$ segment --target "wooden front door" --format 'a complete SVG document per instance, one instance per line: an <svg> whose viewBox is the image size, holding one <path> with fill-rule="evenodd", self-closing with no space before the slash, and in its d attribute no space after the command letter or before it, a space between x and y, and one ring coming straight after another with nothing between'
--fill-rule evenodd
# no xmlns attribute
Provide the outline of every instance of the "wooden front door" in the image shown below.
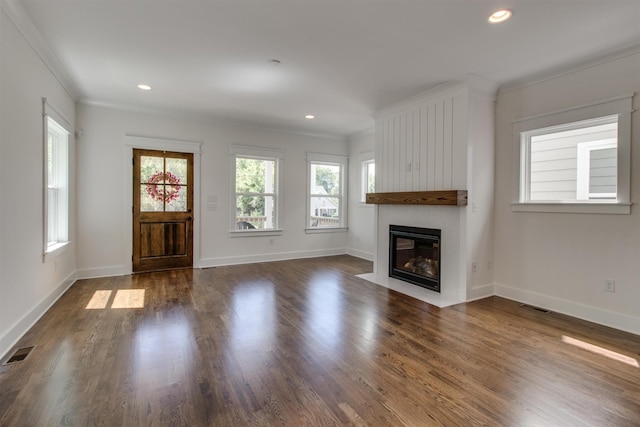
<svg viewBox="0 0 640 427"><path fill-rule="evenodd" d="M193 154L149 150L133 149L133 272L138 272L193 267Z"/></svg>

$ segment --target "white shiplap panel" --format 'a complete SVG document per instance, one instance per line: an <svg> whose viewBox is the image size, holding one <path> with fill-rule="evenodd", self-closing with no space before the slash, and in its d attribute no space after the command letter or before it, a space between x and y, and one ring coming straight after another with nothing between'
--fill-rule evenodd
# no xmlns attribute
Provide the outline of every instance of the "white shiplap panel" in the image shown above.
<svg viewBox="0 0 640 427"><path fill-rule="evenodd" d="M420 155L420 109L416 109L412 114L412 125L413 123L412 132L413 149L412 162L412 191L418 191L422 190L420 179L420 168L421 170Z"/></svg>
<svg viewBox="0 0 640 427"><path fill-rule="evenodd" d="M383 174L385 170L377 165L382 165L383 159L385 158L384 151L385 147L383 143L384 127L384 121L376 121L375 128L375 160L376 164L375 173L375 191L380 191L381 193L384 186L384 182L385 180Z"/></svg>
<svg viewBox="0 0 640 427"><path fill-rule="evenodd" d="M458 94L453 99L453 108L452 131L454 143L452 153L452 189L471 189L471 185L467 183L468 167L467 158L472 155L470 150L475 148L469 146L474 140L476 136L469 135L469 119L468 110L469 102L468 95L464 94Z"/></svg>
<svg viewBox="0 0 640 427"><path fill-rule="evenodd" d="M468 137L467 113L468 101L465 94L457 93L451 96L424 102L390 115L378 118L378 122L384 123L381 153L378 163L382 169L383 185L377 191L428 191L466 188Z"/></svg>
<svg viewBox="0 0 640 427"><path fill-rule="evenodd" d="M444 142L444 102L439 102L434 106L436 107L435 128L435 180L433 185L435 190L442 190L444 182L443 180L444 170L444 149L445 151Z"/></svg>
<svg viewBox="0 0 640 427"><path fill-rule="evenodd" d="M394 176L392 184L392 191L398 191L401 173L400 156L400 116L394 117L393 132L393 149L392 153L393 157L393 166Z"/></svg>
<svg viewBox="0 0 640 427"><path fill-rule="evenodd" d="M397 191L406 191L407 172L406 169L408 145L407 128L407 113L404 113L399 116L399 142L398 146L399 150L398 155L399 179L397 183Z"/></svg>
<svg viewBox="0 0 640 427"><path fill-rule="evenodd" d="M446 99L443 104L443 170L442 187L438 190L445 190L452 189L453 167L453 158L452 156L454 144L452 126L453 128L453 99Z"/></svg>
<svg viewBox="0 0 640 427"><path fill-rule="evenodd" d="M428 189L428 169L429 171L428 162L428 106L420 107L419 113L420 121L419 127L420 131L420 169L419 173L420 185L420 190L427 191Z"/></svg>
<svg viewBox="0 0 640 427"><path fill-rule="evenodd" d="M429 105L428 110L427 122L428 140L428 168L427 191L433 191L437 188L435 187L436 177L436 105Z"/></svg>
<svg viewBox="0 0 640 427"><path fill-rule="evenodd" d="M392 169L391 170L392 165L390 160L391 140L390 136L391 132L390 119L384 120L383 147L383 156L382 161L380 165L383 171L383 184L382 191L384 192L391 191Z"/></svg>

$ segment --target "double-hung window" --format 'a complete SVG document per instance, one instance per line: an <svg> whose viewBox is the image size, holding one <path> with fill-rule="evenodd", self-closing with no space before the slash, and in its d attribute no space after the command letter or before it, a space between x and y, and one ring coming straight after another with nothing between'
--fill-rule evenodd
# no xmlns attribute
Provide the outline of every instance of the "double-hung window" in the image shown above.
<svg viewBox="0 0 640 427"><path fill-rule="evenodd" d="M239 146L231 146L231 161L233 196L232 205L232 230L247 234L279 230L280 221L280 171L282 164L282 151Z"/></svg>
<svg viewBox="0 0 640 427"><path fill-rule="evenodd" d="M344 229L346 225L346 178L347 158L343 156L307 153L308 165L308 177L307 230L329 230Z"/></svg>
<svg viewBox="0 0 640 427"><path fill-rule="evenodd" d="M630 160L630 118L632 94L574 108L519 120L513 124L519 150L519 179L517 193L517 202L513 204L513 210L521 211L596 213L630 213Z"/></svg>
<svg viewBox="0 0 640 427"><path fill-rule="evenodd" d="M44 175L44 195L43 199L44 205L44 255L50 254L66 245L69 240L69 131L61 124L65 121L59 117L57 121L50 116L52 108L47 106L46 101L44 101Z"/></svg>

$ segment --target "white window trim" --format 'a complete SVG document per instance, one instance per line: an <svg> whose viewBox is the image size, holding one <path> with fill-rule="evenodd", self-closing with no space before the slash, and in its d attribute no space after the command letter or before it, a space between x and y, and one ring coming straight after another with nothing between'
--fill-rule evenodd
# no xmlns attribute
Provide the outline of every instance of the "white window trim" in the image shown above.
<svg viewBox="0 0 640 427"><path fill-rule="evenodd" d="M348 172L348 156L335 155L307 152L307 159L306 211L305 224L305 232L308 234L339 232L347 231L347 207L348 196L347 192L348 184L347 180ZM311 190L311 165L317 163L340 166L340 195L331 197L338 197L340 206L339 225L336 227L309 227L309 219L311 216L310 208Z"/></svg>
<svg viewBox="0 0 640 427"><path fill-rule="evenodd" d="M70 210L69 206L70 200L70 180L71 124L54 106L47 102L46 98L42 98L43 138L43 226L43 240L42 259L45 263L48 258L58 256L66 251L70 243ZM58 212L57 219L65 222L56 227L59 234L58 239L55 243L49 245L49 208L48 155L48 139L50 119L57 133L66 135L66 142L63 153L54 154L58 165L58 175L64 175L64 185L58 193L58 202L57 206ZM63 171L59 172L61 167Z"/></svg>
<svg viewBox="0 0 640 427"><path fill-rule="evenodd" d="M517 212L583 213L612 214L631 214L630 187L631 113L633 112L632 103L634 92L582 105L523 118L513 121L514 155L513 161L516 166L512 196L512 211ZM525 192L523 176L527 171L526 147L523 142L522 133L561 125L598 118L618 115L617 178L617 200L568 201L554 202L531 202L524 199Z"/></svg>
<svg viewBox="0 0 640 427"><path fill-rule="evenodd" d="M279 236L283 234L282 223L282 181L284 162L284 151L280 150L266 148L232 144L230 147L230 199L229 210L230 214L229 225L229 237ZM270 160L275 160L276 174L275 191L276 221L275 228L267 229L260 229L238 230L236 227L236 168L236 157Z"/></svg>

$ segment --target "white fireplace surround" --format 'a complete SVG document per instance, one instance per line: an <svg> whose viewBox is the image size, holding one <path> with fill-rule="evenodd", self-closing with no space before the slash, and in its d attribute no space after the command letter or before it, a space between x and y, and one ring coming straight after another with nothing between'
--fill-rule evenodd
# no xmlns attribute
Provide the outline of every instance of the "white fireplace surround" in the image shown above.
<svg viewBox="0 0 640 427"><path fill-rule="evenodd" d="M365 279L437 306L442 307L466 301L466 280L464 264L460 262L464 251L461 246L461 217L465 215L464 208L435 206L379 205L377 209L377 217L378 231L376 247L376 255L373 273L361 275ZM440 279L441 293L435 292L407 282L389 277L389 224L428 228L441 229L440 254Z"/></svg>
<svg viewBox="0 0 640 427"><path fill-rule="evenodd" d="M461 84L449 84L424 93L376 113L376 192L438 191L445 190L468 190L468 206L408 205L375 205L376 241L374 259L374 272L359 276L365 279L437 306L442 307L493 295L492 270L494 147L494 109L495 87L483 81L475 79ZM389 224L441 229L441 293L436 292L396 279L389 277Z"/></svg>

